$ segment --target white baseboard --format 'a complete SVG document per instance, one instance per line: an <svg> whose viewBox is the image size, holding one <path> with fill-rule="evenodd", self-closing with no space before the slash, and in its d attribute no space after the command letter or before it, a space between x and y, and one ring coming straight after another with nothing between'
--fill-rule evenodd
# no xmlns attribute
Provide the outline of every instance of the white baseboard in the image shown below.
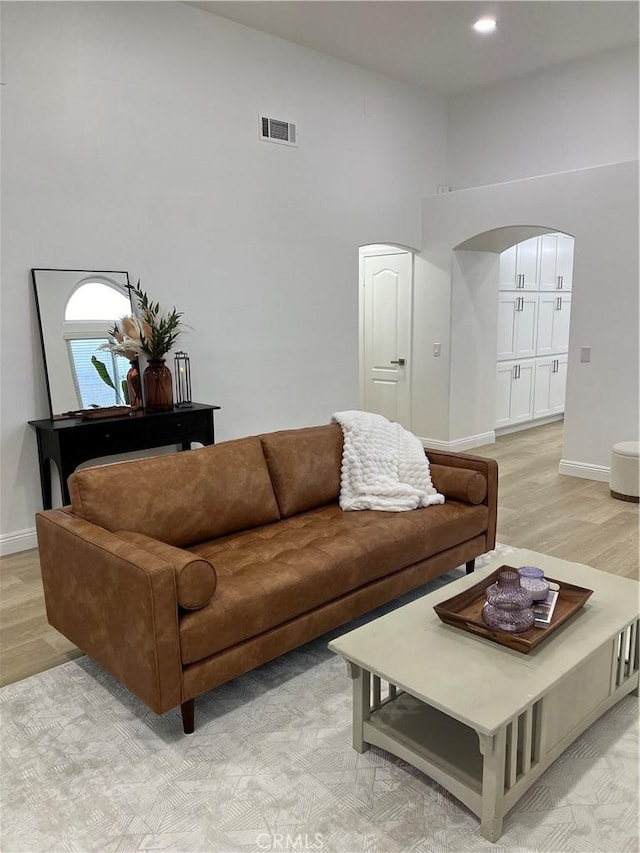
<svg viewBox="0 0 640 853"><path fill-rule="evenodd" d="M561 413L541 418L520 423L506 426L496 429L495 433L497 437L537 427L546 424L564 420L564 413Z"/></svg>
<svg viewBox="0 0 640 853"><path fill-rule="evenodd" d="M11 533L0 535L0 556L3 556L23 551L32 549L37 547L36 531L35 528L31 528Z"/></svg>
<svg viewBox="0 0 640 853"><path fill-rule="evenodd" d="M559 466L559 473L565 475L609 483L610 477L610 467L561 459Z"/></svg>
<svg viewBox="0 0 640 853"><path fill-rule="evenodd" d="M424 447L431 448L438 450L459 451L463 451L484 445L495 443L495 433L493 430L486 433L469 436L451 441L444 441L421 437L419 439Z"/></svg>

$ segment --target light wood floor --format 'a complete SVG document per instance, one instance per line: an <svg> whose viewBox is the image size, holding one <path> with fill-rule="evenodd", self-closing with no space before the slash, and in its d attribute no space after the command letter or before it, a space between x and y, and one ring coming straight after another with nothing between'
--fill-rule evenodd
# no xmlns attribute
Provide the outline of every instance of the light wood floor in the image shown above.
<svg viewBox="0 0 640 853"><path fill-rule="evenodd" d="M495 444L472 450L474 454L496 458L499 464L499 494L498 541L566 559L589 564L599 569L638 579L638 505L610 498L608 484L559 475L558 468L562 447L562 423L558 422L501 437ZM4 685L50 668L83 654L47 624L44 605L37 549L0 558L0 684Z"/></svg>

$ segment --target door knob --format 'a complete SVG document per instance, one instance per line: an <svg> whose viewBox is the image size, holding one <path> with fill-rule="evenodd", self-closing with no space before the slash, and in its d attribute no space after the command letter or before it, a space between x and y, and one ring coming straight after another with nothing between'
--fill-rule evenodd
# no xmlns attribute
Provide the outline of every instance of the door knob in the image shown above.
<svg viewBox="0 0 640 853"><path fill-rule="evenodd" d="M390 363L393 364L397 364L400 366L405 366L406 362L407 361L403 358L399 358L398 360L391 360Z"/></svg>

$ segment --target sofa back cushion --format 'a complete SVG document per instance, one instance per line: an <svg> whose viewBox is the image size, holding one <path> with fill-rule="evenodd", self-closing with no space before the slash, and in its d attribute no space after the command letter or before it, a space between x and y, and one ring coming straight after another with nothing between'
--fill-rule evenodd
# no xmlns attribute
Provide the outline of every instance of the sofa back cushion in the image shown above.
<svg viewBox="0 0 640 853"><path fill-rule="evenodd" d="M126 530L143 534L179 547L276 521L280 516L259 437L251 437L175 454L82 469L69 478L72 512L110 531Z"/></svg>
<svg viewBox="0 0 640 853"><path fill-rule="evenodd" d="M282 517L287 517L326 505L339 499L343 440L341 427L337 424L276 432L260 436L276 496Z"/></svg>

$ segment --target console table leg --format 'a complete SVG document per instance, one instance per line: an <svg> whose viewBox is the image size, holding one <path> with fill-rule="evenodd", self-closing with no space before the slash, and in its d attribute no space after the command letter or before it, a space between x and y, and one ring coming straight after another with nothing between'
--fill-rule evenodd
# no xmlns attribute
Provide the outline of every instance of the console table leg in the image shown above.
<svg viewBox="0 0 640 853"><path fill-rule="evenodd" d="M183 724L183 730L185 734L190 734L194 732L195 722L195 699L193 698L181 704L181 709Z"/></svg>
<svg viewBox="0 0 640 853"><path fill-rule="evenodd" d="M492 843L496 843L502 834L504 781L505 776L506 736L506 725L494 736L478 733L480 748L483 758L481 835Z"/></svg>
<svg viewBox="0 0 640 853"><path fill-rule="evenodd" d="M40 468L41 486L43 506L43 510L50 510L52 507L52 495L51 472L51 462L49 458L43 459L41 456L39 460Z"/></svg>

